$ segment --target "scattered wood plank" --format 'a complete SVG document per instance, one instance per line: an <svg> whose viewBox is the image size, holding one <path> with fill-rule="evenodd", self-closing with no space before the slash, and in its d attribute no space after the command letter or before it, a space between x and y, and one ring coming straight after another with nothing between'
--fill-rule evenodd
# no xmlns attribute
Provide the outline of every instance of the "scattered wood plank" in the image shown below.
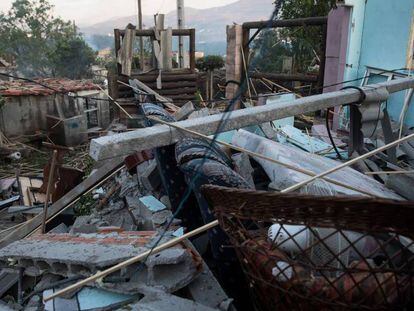
<svg viewBox="0 0 414 311"><path fill-rule="evenodd" d="M123 166L123 159L117 158L107 162L107 163L96 172L90 176L60 199L50 206L48 210L47 217L48 219L66 209L79 199L82 195L93 189L96 185L107 177L111 175ZM23 238L38 228L42 222L42 215L40 214L16 229L0 241L0 248L2 248L13 242Z"/></svg>

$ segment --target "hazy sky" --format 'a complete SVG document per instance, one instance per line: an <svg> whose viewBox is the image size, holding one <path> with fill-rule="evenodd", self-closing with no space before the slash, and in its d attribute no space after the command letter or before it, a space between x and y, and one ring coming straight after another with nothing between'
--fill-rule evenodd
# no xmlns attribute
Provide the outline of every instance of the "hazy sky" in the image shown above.
<svg viewBox="0 0 414 311"><path fill-rule="evenodd" d="M66 19L75 20L78 25L87 25L119 16L126 16L136 14L137 10L137 0L50 0L51 3L55 5L55 14L60 16ZM142 0L143 14L150 15L157 13L167 13L176 8L176 0ZM197 8L205 8L229 4L238 0L185 0L185 6ZM3 11L8 10L13 0L0 0L0 10Z"/></svg>

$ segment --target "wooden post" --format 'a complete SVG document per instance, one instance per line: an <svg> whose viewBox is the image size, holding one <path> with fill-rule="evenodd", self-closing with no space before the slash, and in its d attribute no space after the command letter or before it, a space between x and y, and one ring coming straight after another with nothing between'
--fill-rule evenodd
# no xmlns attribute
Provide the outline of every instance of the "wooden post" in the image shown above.
<svg viewBox="0 0 414 311"><path fill-rule="evenodd" d="M122 68L120 64L118 62L118 57L119 51L121 47L121 37L120 30L118 29L114 29L115 47L115 57L117 65L117 75L120 75L121 73Z"/></svg>
<svg viewBox="0 0 414 311"><path fill-rule="evenodd" d="M144 71L144 50L143 37L141 36L139 37L140 43L140 58L141 70ZM139 30L142 30L143 26L142 19L142 11L141 0L138 0L138 26Z"/></svg>
<svg viewBox="0 0 414 311"><path fill-rule="evenodd" d="M324 92L322 88L324 84L325 66L326 60L327 32L327 26L325 23L322 27L322 32L321 53L319 57L320 58L320 62L318 78L318 87L322 89L321 93Z"/></svg>
<svg viewBox="0 0 414 311"><path fill-rule="evenodd" d="M184 4L184 0L177 0L177 14L178 24L177 22L178 29L183 29L184 27L185 19L184 11L185 9ZM180 34L179 39L179 64L179 68L184 68L184 49L183 38Z"/></svg>
<svg viewBox="0 0 414 311"><path fill-rule="evenodd" d="M46 232L46 223L48 211L48 207L50 198L51 189L54 177L56 163L58 152L57 150L53 150L52 160L49 173L48 180L46 195L43 212L43 217L41 230L43 234Z"/></svg>
<svg viewBox="0 0 414 311"><path fill-rule="evenodd" d="M243 28L242 47L242 55L246 56L244 57L248 58L249 52L249 43L248 45L250 38L250 29L246 28ZM245 77L246 75L246 71L245 73L244 67L243 60L241 63L242 68L241 69L242 74L241 77ZM247 62L247 60L246 58L246 62ZM248 71L248 68L247 69Z"/></svg>
<svg viewBox="0 0 414 311"><path fill-rule="evenodd" d="M193 73L195 70L195 62L196 64L195 55L196 50L195 35L195 29L190 29L190 45L189 49L190 57L190 68Z"/></svg>

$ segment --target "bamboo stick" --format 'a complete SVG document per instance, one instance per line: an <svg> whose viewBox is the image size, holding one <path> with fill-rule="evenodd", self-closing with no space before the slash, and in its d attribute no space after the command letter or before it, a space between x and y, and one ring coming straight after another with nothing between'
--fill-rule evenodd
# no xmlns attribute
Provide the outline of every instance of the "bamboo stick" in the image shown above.
<svg viewBox="0 0 414 311"><path fill-rule="evenodd" d="M371 151L354 159L353 159L335 167L324 172L316 175L311 178L301 182L297 184L287 188L281 191L281 193L285 193L293 191L298 189L302 187L319 178L322 178L326 176L343 168L347 167L356 163L361 160L368 158L380 152L384 151L397 145L403 142L414 138L414 133L403 138L397 140L391 143Z"/></svg>
<svg viewBox="0 0 414 311"><path fill-rule="evenodd" d="M44 235L46 228L47 213L50 197L51 190L53 181L54 180L54 176L56 164L58 152L59 151L55 150L53 152L51 166L50 164L50 169L48 179L47 189L46 194L43 212L43 219L42 223L41 230Z"/></svg>
<svg viewBox="0 0 414 311"><path fill-rule="evenodd" d="M296 167L274 159L236 146L219 140L215 140L215 142L222 145L237 151L245 153L251 156L260 158L268 161L285 167L291 169L309 176L316 176L316 173L308 170ZM158 122L189 133L207 140L212 141L211 138L203 134L181 127L175 124L164 121L152 116L147 116L147 118L151 119ZM367 195L371 197L374 196L373 194L358 188L356 188L338 181L328 178L324 178L324 180L336 185L358 192Z"/></svg>
<svg viewBox="0 0 414 311"><path fill-rule="evenodd" d="M118 264L106 270L97 273L92 276L65 288L43 299L45 302L72 291L77 289L91 282L95 281L132 264L136 263L144 259L149 255L158 253L179 243L187 239L197 235L217 226L220 223L216 220L212 222L187 233L180 237L175 238L161 245L156 247L152 250L149 250L125 261Z"/></svg>

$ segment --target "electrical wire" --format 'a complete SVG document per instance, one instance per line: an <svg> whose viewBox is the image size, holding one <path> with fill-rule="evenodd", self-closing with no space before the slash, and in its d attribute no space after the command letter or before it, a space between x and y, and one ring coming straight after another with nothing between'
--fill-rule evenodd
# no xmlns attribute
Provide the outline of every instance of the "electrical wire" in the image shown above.
<svg viewBox="0 0 414 311"><path fill-rule="evenodd" d="M195 183L201 175L201 169L205 163L208 157L205 155L202 160L194 176L190 181L176 211L166 225L162 233L154 244L151 248L148 254L145 259L141 263L141 267L144 267L145 263L162 240L165 235L172 224L174 220L182 210L185 203L190 196L193 190ZM210 148L214 145L221 130L223 128L230 117L234 107L244 93L246 89L248 81L244 78L243 79L240 87L235 97L229 101L229 105L226 110L221 119L218 126L213 138L209 144ZM281 5L284 0L279 0L278 4L276 5L269 23L270 24L274 18L278 15Z"/></svg>
<svg viewBox="0 0 414 311"><path fill-rule="evenodd" d="M337 155L338 159L343 160L343 158L337 147L333 138L332 135L330 128L329 121L330 109L328 108L326 113L326 117L325 119L327 132L332 145Z"/></svg>
<svg viewBox="0 0 414 311"><path fill-rule="evenodd" d="M54 91L54 92L71 97L76 98L80 98L97 100L104 101L112 102L112 100L103 98L97 98L86 96L81 96L74 94L69 94L72 92L66 92L52 88L49 86L34 80L4 73L0 73L0 75L12 78L26 81L34 83ZM398 68L400 69L389 70L385 70L381 72L377 73L371 73L370 75L366 75L361 77L349 80L345 80L340 82L324 86L316 88L314 88L315 91L319 91L327 88L340 85L358 81L368 78L373 76L380 75L387 73L396 73L397 71L406 70L406 68ZM251 100L255 100L259 99L263 97L268 97L270 94L260 94L249 97L247 96L240 96L240 98ZM204 100L201 102L208 103L216 103L229 102L233 100L231 99L222 98L217 100ZM227 81L230 83L241 84L240 82L236 81ZM162 104L162 102L154 100L153 103L157 103ZM285 93L290 93L294 94L295 92L291 91Z"/></svg>

